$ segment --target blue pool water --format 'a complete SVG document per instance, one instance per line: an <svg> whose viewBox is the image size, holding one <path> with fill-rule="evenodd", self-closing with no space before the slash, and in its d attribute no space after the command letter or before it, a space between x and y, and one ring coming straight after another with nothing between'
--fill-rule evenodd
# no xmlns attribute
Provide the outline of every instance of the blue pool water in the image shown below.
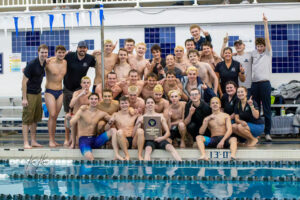
<svg viewBox="0 0 300 200"><path fill-rule="evenodd" d="M83 180L41 179L15 178L11 177L0 180L0 194L7 194L52 195L62 195L69 196L73 195L86 197L97 196L164 197L180 198L191 197L210 197L225 198L229 197L266 198L300 198L300 182L277 182L271 181L267 182L259 181L201 181L155 180L113 180L110 178L106 180L99 180L95 179ZM158 175L165 176L210 176L241 177L245 176L252 177L280 177L287 176L300 177L300 166L271 167L257 167L253 166L249 167L237 166L232 167L228 166L205 166L197 165L193 166L171 165L166 165L106 164L98 164L94 165L88 164L52 165L38 166L14 164L0 164L0 174L6 174L10 175L17 174L28 174L79 175L106 175L109 177L121 175L128 176Z"/></svg>

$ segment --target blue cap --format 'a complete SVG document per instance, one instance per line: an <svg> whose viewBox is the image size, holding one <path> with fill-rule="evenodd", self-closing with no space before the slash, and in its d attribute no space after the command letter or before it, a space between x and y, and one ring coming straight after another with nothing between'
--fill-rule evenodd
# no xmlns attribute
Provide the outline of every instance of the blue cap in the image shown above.
<svg viewBox="0 0 300 200"><path fill-rule="evenodd" d="M88 48L88 46L86 42L87 41L81 41L78 43L78 47L83 47Z"/></svg>

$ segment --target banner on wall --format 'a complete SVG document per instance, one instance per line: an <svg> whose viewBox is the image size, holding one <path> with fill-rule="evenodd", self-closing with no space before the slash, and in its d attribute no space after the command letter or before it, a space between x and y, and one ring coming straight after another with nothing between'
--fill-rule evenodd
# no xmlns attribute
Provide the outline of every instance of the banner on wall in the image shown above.
<svg viewBox="0 0 300 200"><path fill-rule="evenodd" d="M21 70L21 53L12 53L9 58L10 72L20 72Z"/></svg>
<svg viewBox="0 0 300 200"><path fill-rule="evenodd" d="M3 53L0 53L0 74L3 74Z"/></svg>

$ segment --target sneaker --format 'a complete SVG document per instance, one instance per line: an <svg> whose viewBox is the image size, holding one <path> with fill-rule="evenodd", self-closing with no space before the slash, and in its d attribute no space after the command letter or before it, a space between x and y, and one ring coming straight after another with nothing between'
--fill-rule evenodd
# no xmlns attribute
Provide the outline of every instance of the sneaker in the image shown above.
<svg viewBox="0 0 300 200"><path fill-rule="evenodd" d="M272 140L271 136L269 135L271 134L266 134L265 137L266 141L271 142Z"/></svg>

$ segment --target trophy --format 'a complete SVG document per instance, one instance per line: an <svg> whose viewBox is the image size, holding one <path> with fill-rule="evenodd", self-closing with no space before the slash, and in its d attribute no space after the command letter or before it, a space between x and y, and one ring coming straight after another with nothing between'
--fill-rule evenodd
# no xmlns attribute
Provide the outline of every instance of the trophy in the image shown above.
<svg viewBox="0 0 300 200"><path fill-rule="evenodd" d="M144 126L145 140L153 140L162 135L161 122L161 117L159 116L144 116Z"/></svg>

